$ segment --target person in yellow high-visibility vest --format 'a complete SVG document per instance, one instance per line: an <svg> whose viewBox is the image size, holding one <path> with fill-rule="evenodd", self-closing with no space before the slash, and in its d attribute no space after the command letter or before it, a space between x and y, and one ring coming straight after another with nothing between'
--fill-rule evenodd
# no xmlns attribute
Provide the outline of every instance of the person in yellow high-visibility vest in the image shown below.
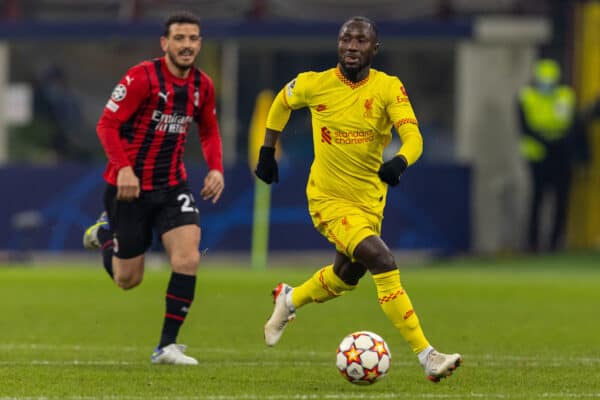
<svg viewBox="0 0 600 400"><path fill-rule="evenodd" d="M533 190L531 198L528 234L528 250L533 251L543 250L540 240L539 230L541 205L545 200L547 194L551 193L554 197L554 206L549 244L549 249L553 251L558 250L564 232L570 179L572 131L576 125L575 102L575 94L571 87L560 84L561 67L555 60L541 59L535 63L533 83L520 89L518 104L522 135L520 149L530 168Z"/></svg>

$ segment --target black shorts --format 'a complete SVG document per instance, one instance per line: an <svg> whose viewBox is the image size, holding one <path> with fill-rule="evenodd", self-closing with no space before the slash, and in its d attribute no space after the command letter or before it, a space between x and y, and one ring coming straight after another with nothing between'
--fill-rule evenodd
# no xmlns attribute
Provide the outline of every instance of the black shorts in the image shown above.
<svg viewBox="0 0 600 400"><path fill-rule="evenodd" d="M199 225L199 214L194 198L186 184L158 191L141 192L139 198L129 202L116 200L117 190L116 186L108 184L104 196L104 205L108 215L110 227L116 241L114 246L115 256L124 259L136 257L146 252L152 244L153 230L160 236L170 230L183 225Z"/></svg>

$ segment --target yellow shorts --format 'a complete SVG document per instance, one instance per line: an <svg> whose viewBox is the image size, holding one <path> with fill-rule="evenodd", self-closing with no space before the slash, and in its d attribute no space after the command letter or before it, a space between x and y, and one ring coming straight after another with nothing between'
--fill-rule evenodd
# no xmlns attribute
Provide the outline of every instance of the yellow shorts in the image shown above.
<svg viewBox="0 0 600 400"><path fill-rule="evenodd" d="M351 203L338 200L340 199L324 200L318 200L308 199L308 205L309 211L315 228L332 243L336 246L336 250L353 260L353 255L356 247L366 238L373 235L380 236L381 232L382 215L371 213L362 209Z"/></svg>

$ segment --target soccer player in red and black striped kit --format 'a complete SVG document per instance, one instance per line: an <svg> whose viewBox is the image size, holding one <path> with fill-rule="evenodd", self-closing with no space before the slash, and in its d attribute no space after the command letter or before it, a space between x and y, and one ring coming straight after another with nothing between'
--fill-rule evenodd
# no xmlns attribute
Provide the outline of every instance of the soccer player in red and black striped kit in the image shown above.
<svg viewBox="0 0 600 400"><path fill-rule="evenodd" d="M120 288L127 290L141 283L144 271L144 254L151 246L153 230L158 233L170 260L172 271L166 294L166 310L160 341L151 358L152 363L196 365L198 360L184 354L185 346L176 343L178 332L186 317L194 297L197 270L200 259L199 245L200 239L199 214L191 191L188 186L183 156L187 133L191 122L197 122L204 157L209 167L200 195L205 200L218 201L224 188L221 141L215 111L215 91L210 77L195 67L194 62L201 49L200 23L198 17L186 12L180 12L169 17L166 21L164 34L160 39L163 57L141 63L129 69L115 88L105 107L97 126L97 132L108 158L108 164L104 174L107 185L104 197L105 212L95 224L86 230L83 241L86 248L102 248L105 269Z"/></svg>

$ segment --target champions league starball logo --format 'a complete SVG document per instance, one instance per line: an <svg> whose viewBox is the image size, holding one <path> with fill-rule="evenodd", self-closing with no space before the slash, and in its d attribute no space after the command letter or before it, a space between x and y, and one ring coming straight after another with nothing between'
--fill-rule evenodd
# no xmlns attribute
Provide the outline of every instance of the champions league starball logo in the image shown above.
<svg viewBox="0 0 600 400"><path fill-rule="evenodd" d="M127 92L126 86L122 84L118 84L114 89L112 93L111 98L113 101L118 102L122 101L126 96Z"/></svg>

